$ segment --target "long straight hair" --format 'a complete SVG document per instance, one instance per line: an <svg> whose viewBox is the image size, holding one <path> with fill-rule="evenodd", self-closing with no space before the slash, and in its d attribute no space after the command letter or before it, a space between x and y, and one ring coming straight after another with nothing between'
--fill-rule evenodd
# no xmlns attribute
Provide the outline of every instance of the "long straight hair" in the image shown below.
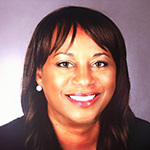
<svg viewBox="0 0 150 150"><path fill-rule="evenodd" d="M36 68L42 68L46 61L49 55L53 52L58 50L62 46L66 39L68 35L71 28L73 28L72 38L70 46L74 41L76 34L77 27L79 26L85 31L87 35L97 43L97 45L105 50L107 48L111 53L115 62L117 71L116 80L116 88L113 96L109 104L104 110L99 118L101 126L97 149L102 150L125 150L127 147L127 142L130 122L134 116L132 112L129 107L129 97L130 85L127 66L126 57L126 50L124 40L118 28L108 17L101 13L97 11L91 9L80 7L76 7L71 6L67 7L61 8L51 13L44 18L37 26L34 32L27 50L24 67L22 87L22 93L21 98L23 111L26 118L26 127L28 132L26 142L27 149L32 150L41 150L50 149L52 150L61 149L51 122L49 119L47 111L47 101L43 92L44 91L38 92L35 89L37 85L36 80ZM54 31L57 27L57 34L56 39L52 47L51 43Z"/></svg>

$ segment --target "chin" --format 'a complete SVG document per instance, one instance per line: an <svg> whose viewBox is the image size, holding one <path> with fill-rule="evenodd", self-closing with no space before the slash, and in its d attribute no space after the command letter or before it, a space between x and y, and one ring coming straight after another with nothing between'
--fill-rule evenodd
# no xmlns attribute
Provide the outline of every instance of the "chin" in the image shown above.
<svg viewBox="0 0 150 150"><path fill-rule="evenodd" d="M99 116L101 115L95 115L87 116L83 116L79 115L81 116L75 116L70 118L70 122L71 120L72 124L80 125L84 125L95 124L98 120L99 122Z"/></svg>

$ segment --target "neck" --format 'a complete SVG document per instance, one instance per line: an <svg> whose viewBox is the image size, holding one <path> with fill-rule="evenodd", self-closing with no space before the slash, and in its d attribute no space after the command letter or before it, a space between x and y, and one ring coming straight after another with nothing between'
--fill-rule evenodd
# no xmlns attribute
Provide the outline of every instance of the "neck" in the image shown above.
<svg viewBox="0 0 150 150"><path fill-rule="evenodd" d="M75 149L82 150L96 150L97 144L99 133L99 121L96 122L91 124L78 125L78 126L63 125L58 122L55 120L51 118L52 123L58 139L63 149L64 150L77 150Z"/></svg>

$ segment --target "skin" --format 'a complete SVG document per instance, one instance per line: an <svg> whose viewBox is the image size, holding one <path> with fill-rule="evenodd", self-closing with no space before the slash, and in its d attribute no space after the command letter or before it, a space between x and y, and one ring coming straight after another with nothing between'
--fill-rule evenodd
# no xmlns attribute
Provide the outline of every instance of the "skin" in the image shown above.
<svg viewBox="0 0 150 150"><path fill-rule="evenodd" d="M72 33L72 29L70 32L65 42L61 48L57 52L53 52L48 58L46 62L42 68L37 68L36 79L37 83L42 86L48 103L48 113L49 117L52 122L57 136L60 143L65 150L69 149L74 150L78 149L79 150L92 150L96 149L97 141L100 128L99 117L101 113L110 101L113 95L115 89L116 83L116 66L113 58L109 50L104 50L97 45L84 31L82 28L78 27L76 37L74 42L72 46L68 48L71 39ZM78 93L84 94L91 93L99 93L98 99L88 106L79 106L73 103L67 98L66 94L73 94ZM54 35L55 38L55 32Z"/></svg>

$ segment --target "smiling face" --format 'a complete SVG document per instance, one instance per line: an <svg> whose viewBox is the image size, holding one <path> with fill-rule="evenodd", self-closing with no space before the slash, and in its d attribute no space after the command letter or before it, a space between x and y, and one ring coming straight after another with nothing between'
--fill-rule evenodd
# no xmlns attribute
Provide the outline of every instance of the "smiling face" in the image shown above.
<svg viewBox="0 0 150 150"><path fill-rule="evenodd" d="M76 36L72 46L68 49L72 35L72 29L70 32L65 42L62 46L57 52L53 52L48 58L42 69L37 69L36 78L37 83L42 86L45 95L48 103L48 114L50 118L62 123L67 124L71 123L76 124L88 124L97 121L101 113L110 101L113 95L115 89L116 79L116 66L111 54L108 50L104 50L97 45L82 29L78 27Z"/></svg>

